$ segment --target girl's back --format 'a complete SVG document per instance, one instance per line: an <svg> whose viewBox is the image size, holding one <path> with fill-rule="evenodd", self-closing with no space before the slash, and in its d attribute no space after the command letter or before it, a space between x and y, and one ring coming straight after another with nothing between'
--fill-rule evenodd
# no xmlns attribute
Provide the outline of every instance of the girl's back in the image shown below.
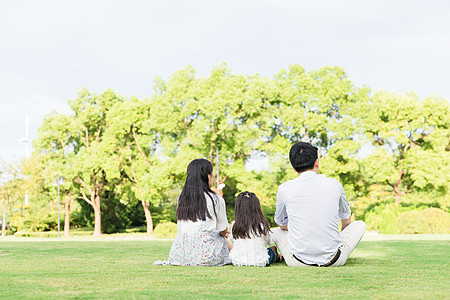
<svg viewBox="0 0 450 300"><path fill-rule="evenodd" d="M271 244L271 240L270 235L256 236L254 233L250 233L250 238L233 238L233 230L231 226L231 239L233 243L233 247L230 252L230 258L233 264L237 266L252 266L265 267L269 262L270 257L265 247Z"/></svg>
<svg viewBox="0 0 450 300"><path fill-rule="evenodd" d="M231 239L233 243L233 248L231 249L230 256L233 264L237 266L255 266L264 267L275 261L276 257L276 253L274 249L266 248L266 246L271 244L270 231L267 220L262 212L259 200L254 193L246 192L242 192L236 197L235 212L235 220L231 226Z"/></svg>

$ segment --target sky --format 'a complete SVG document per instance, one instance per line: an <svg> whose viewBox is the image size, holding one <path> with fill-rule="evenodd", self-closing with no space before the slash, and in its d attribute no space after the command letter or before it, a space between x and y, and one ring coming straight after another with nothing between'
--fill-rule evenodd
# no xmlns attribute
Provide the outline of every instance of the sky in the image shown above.
<svg viewBox="0 0 450 300"><path fill-rule="evenodd" d="M54 111L69 114L68 99L76 99L78 89L85 87L94 92L101 92L109 87L124 96L152 97L154 80L158 75L166 79L176 71L191 65L196 69L198 76L208 76L215 65L226 63L233 73L247 75L258 74L269 77L292 64L302 65L308 70L315 70L327 65L343 67L351 81L357 86L368 85L374 90L386 90L399 93L414 91L422 98L435 94L450 101L450 1L429 0L425 1L408 0L386 1L346 0L306 1L268 0L248 1L243 0L123 1L110 0L104 1L0 1L0 160L17 161L25 157L25 145L17 142L25 136L25 115L30 117L30 140L34 139L45 115Z"/></svg>

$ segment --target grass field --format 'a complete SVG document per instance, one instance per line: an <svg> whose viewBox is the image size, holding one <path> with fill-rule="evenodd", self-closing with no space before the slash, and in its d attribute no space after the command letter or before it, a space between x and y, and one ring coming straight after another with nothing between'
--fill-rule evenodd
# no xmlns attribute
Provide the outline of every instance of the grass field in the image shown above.
<svg viewBox="0 0 450 300"><path fill-rule="evenodd" d="M387 238L364 239L342 268L289 268L282 262L266 268L224 266L220 267L192 267L152 266L155 260L167 258L171 244L169 240L138 239L134 240L120 239L113 240L105 239L64 240L48 239L0 239L0 299L41 298L127 298L291 298L336 298L340 299L359 298L384 299L450 299L450 236L435 237L431 236L391 236Z"/></svg>

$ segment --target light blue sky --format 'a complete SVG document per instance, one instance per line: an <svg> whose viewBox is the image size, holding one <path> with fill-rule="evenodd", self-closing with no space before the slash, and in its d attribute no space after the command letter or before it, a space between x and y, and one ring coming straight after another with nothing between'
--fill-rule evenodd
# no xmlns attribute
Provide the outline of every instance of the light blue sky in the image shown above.
<svg viewBox="0 0 450 300"><path fill-rule="evenodd" d="M0 158L8 161L24 157L24 145L16 142L25 135L24 116L29 115L31 120L30 137L34 138L45 114L55 110L62 113L70 112L66 100L75 98L78 89L85 86L96 93L110 87L125 96L136 95L141 98L152 96L154 78L159 75L165 78L188 65L193 65L199 75L207 76L214 66L224 62L237 74L258 74L269 77L292 64L299 64L310 70L327 65L344 67L351 80L357 85L367 84L374 89L385 89L401 93L414 90L422 97L434 94L450 99L450 1L363 1L279 1L216 1L212 0L192 1L98 1L1 1L0 7Z"/></svg>

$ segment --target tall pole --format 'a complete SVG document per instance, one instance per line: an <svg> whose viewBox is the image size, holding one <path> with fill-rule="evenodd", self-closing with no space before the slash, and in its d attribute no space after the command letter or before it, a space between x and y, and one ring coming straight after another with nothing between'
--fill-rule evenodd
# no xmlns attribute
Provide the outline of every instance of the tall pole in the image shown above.
<svg viewBox="0 0 450 300"><path fill-rule="evenodd" d="M28 159L29 157L29 122L30 124L29 116L26 116L25 119L25 125L26 129L25 142L26 147L25 152L25 158Z"/></svg>
<svg viewBox="0 0 450 300"><path fill-rule="evenodd" d="M29 125L30 121L29 116L25 116L25 127L26 131L25 138L18 141L25 144L25 159L28 159L29 157ZM29 198L28 191L26 191L25 197L24 206L28 206L29 202Z"/></svg>
<svg viewBox="0 0 450 300"><path fill-rule="evenodd" d="M3 194L3 188L1 192L2 200L3 209L2 214L2 231L1 235L4 236L6 235L6 213L5 200Z"/></svg>
<svg viewBox="0 0 450 300"><path fill-rule="evenodd" d="M58 240L60 237L60 177L58 172L57 177L58 194L58 236L57 234Z"/></svg>
<svg viewBox="0 0 450 300"><path fill-rule="evenodd" d="M219 151L217 147L216 152L216 166L217 172L216 170L217 178L217 194L219 194Z"/></svg>

